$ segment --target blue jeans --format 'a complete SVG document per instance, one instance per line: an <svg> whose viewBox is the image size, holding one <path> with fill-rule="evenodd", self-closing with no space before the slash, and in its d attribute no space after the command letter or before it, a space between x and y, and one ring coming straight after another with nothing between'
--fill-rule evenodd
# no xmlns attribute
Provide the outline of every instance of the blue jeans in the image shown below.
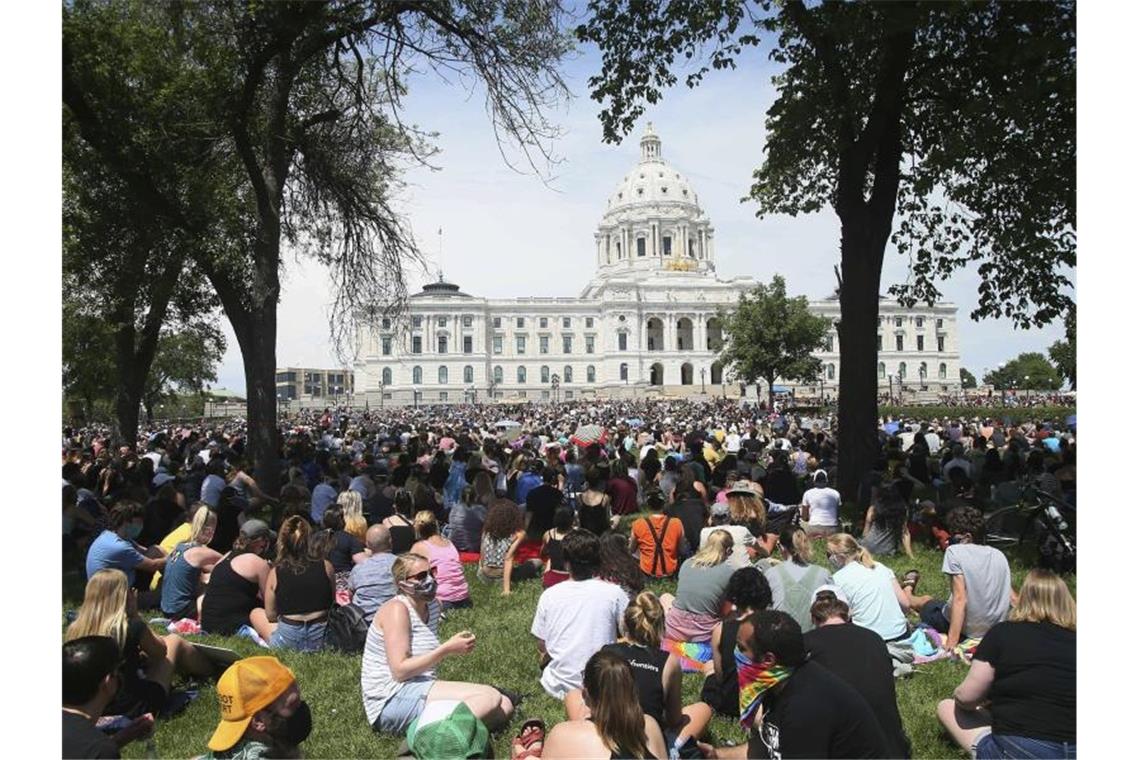
<svg viewBox="0 0 1140 760"><path fill-rule="evenodd" d="M1059 742L1020 736L995 734L991 733L979 739L974 748L975 757L981 760L999 760L1029 758L1040 758L1054 760L1060 759L1065 760L1077 758L1075 743Z"/></svg>
<svg viewBox="0 0 1140 760"><path fill-rule="evenodd" d="M300 624L279 620L277 626L268 643L271 648L283 648L301 651L317 651L324 648L327 620Z"/></svg>

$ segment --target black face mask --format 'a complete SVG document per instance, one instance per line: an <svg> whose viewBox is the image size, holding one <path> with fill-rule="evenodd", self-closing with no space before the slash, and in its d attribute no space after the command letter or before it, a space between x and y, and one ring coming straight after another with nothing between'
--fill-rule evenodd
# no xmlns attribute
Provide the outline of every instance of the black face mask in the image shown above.
<svg viewBox="0 0 1140 760"><path fill-rule="evenodd" d="M308 738L312 729L312 718L310 709L306 701L301 701L292 715L288 718L280 719L280 728L277 734L280 740L290 746L298 746Z"/></svg>

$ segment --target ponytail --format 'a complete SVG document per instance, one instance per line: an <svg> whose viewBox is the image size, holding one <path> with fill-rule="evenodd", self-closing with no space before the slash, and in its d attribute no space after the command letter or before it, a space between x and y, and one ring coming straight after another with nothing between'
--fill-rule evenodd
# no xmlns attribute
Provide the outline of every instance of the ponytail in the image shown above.
<svg viewBox="0 0 1140 760"><path fill-rule="evenodd" d="M855 540L850 534L838 533L830 536L827 540L827 546L831 552L846 557L849 561L853 559L868 568L874 568L874 557L869 551L859 544Z"/></svg>
<svg viewBox="0 0 1140 760"><path fill-rule="evenodd" d="M643 591L629 604L624 612L623 621L626 637L635 643L656 650L660 645L664 628L665 612L657 596L652 591Z"/></svg>
<svg viewBox="0 0 1140 760"><path fill-rule="evenodd" d="M813 555L813 546L810 539L802 528L785 528L780 534L779 539L781 546L791 557L794 562L803 565L809 564Z"/></svg>

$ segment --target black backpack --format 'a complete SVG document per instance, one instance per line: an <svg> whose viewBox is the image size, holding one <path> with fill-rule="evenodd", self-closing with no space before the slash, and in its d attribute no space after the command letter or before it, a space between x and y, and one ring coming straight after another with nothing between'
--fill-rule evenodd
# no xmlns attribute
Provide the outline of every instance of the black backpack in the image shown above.
<svg viewBox="0 0 1140 760"><path fill-rule="evenodd" d="M326 629L326 644L329 648L350 654L359 654L363 652L367 635L369 624L361 607L352 603L334 607L329 613Z"/></svg>

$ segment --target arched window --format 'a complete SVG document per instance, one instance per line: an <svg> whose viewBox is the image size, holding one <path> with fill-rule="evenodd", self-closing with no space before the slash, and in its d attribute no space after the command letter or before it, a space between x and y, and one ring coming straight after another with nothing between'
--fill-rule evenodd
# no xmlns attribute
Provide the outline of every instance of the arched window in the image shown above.
<svg viewBox="0 0 1140 760"><path fill-rule="evenodd" d="M927 362L921 362L919 368L919 377L924 380L926 379L927 375Z"/></svg>
<svg viewBox="0 0 1140 760"><path fill-rule="evenodd" d="M567 384L573 382L573 373L571 365L565 365L562 377L562 383Z"/></svg>
<svg viewBox="0 0 1140 760"><path fill-rule="evenodd" d="M586 377L587 383L594 383L596 378L594 365L588 365L586 369Z"/></svg>
<svg viewBox="0 0 1140 760"><path fill-rule="evenodd" d="M620 366L620 380L624 381L628 381L628 364L623 362Z"/></svg>
<svg viewBox="0 0 1140 760"><path fill-rule="evenodd" d="M517 369L517 382L520 384L525 384L527 380L527 376L526 367L520 365Z"/></svg>
<svg viewBox="0 0 1140 760"><path fill-rule="evenodd" d="M381 386L387 386L392 384L392 372L390 368L385 367L382 371Z"/></svg>
<svg viewBox="0 0 1140 760"><path fill-rule="evenodd" d="M947 376L947 366L944 362L939 364L938 376L940 380L945 380Z"/></svg>
<svg viewBox="0 0 1140 760"><path fill-rule="evenodd" d="M879 379L885 379L886 375L886 370L885 363L879 361L878 366L878 375Z"/></svg>
<svg viewBox="0 0 1140 760"><path fill-rule="evenodd" d="M900 362L899 366L898 373L900 379L906 379L906 373L907 369L906 362Z"/></svg>
<svg viewBox="0 0 1140 760"><path fill-rule="evenodd" d="M545 384L550 382L550 371L548 366L543 365L540 370L540 382Z"/></svg>
<svg viewBox="0 0 1140 760"><path fill-rule="evenodd" d="M493 379L494 383L499 384L503 384L503 368L500 366L495 366L493 370Z"/></svg>
<svg viewBox="0 0 1140 760"><path fill-rule="evenodd" d="M474 374L472 366L469 365L464 367L463 374L463 382L469 384L474 382Z"/></svg>
<svg viewBox="0 0 1140 760"><path fill-rule="evenodd" d="M446 366L440 366L438 369L438 382L442 385L447 384L448 380L448 370Z"/></svg>
<svg viewBox="0 0 1140 760"><path fill-rule="evenodd" d="M414 366L412 373L412 382L417 385L422 383L422 368L419 366Z"/></svg>
<svg viewBox="0 0 1140 760"><path fill-rule="evenodd" d="M832 362L827 365L827 378L830 382L835 379L835 366Z"/></svg>

